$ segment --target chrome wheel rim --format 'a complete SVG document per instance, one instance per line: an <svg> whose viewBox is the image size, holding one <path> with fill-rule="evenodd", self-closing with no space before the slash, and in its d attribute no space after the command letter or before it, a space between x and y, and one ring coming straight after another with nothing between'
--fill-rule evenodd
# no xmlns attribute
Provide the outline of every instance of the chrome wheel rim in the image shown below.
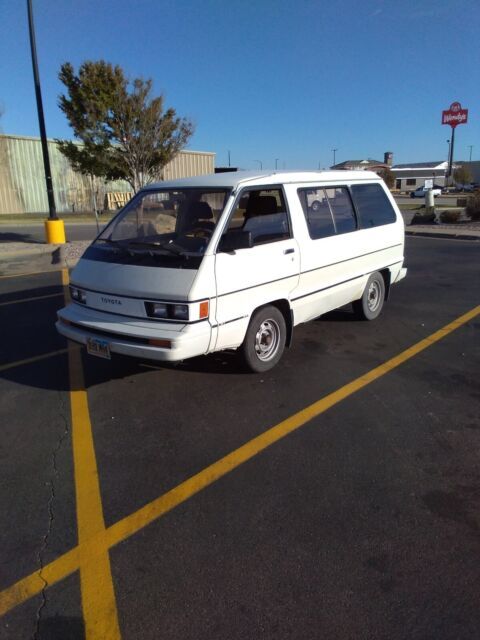
<svg viewBox="0 0 480 640"><path fill-rule="evenodd" d="M280 328L276 321L272 319L268 319L263 321L258 330L255 337L255 351L258 358L262 361L267 361L272 359L277 352L280 341Z"/></svg>
<svg viewBox="0 0 480 640"><path fill-rule="evenodd" d="M370 283L368 291L367 301L367 305L370 312L375 312L378 308L380 303L381 295L381 290L379 282L375 280Z"/></svg>

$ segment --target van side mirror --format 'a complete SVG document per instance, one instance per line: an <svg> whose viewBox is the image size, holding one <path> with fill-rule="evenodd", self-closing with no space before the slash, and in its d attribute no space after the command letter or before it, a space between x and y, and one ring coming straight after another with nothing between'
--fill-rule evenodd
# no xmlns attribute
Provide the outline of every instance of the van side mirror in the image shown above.
<svg viewBox="0 0 480 640"><path fill-rule="evenodd" d="M241 249L253 247L252 235L251 231L235 230L231 230L222 236L218 248L218 252L230 252Z"/></svg>

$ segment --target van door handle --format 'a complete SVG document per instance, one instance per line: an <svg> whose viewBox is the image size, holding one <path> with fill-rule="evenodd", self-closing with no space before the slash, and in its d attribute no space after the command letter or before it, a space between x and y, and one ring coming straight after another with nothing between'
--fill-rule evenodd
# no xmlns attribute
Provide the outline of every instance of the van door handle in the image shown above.
<svg viewBox="0 0 480 640"><path fill-rule="evenodd" d="M284 249L284 254L291 254L295 252L295 249L294 248Z"/></svg>

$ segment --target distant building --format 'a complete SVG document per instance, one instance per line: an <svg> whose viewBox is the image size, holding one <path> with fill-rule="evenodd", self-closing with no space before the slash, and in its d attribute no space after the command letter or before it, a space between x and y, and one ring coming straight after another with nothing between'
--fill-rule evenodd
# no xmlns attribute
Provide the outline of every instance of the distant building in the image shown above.
<svg viewBox="0 0 480 640"><path fill-rule="evenodd" d="M25 213L44 213L48 211L45 177L40 139L35 137L0 135L0 214ZM98 207L102 209L114 205L120 207L128 200L132 192L131 186L126 181L105 182L97 179L93 187L90 178L74 171L54 140L49 140L48 145L57 212L62 213L92 210L93 189L96 193ZM165 180L214 173L215 153L184 150L180 152L163 170L161 177Z"/></svg>
<svg viewBox="0 0 480 640"><path fill-rule="evenodd" d="M469 169L472 176L472 182L480 184L480 161L458 161L457 164Z"/></svg>
<svg viewBox="0 0 480 640"><path fill-rule="evenodd" d="M391 168L393 156L392 152L385 152L383 162L378 160L371 159L349 160L336 164L330 167L333 170L367 170L377 172L377 173L385 169Z"/></svg>
<svg viewBox="0 0 480 640"><path fill-rule="evenodd" d="M428 162L400 164L392 166L392 171L395 177L395 189L402 191L412 191L424 185L426 179L432 179L434 184L441 186L445 186L446 182L446 175L448 168L448 161L433 161ZM453 168L455 169L458 165L454 163Z"/></svg>

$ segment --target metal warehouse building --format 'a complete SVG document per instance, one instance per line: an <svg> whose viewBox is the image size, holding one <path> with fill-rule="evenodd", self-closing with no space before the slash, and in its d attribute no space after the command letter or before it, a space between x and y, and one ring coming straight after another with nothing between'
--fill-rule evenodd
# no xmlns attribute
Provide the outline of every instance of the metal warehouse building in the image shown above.
<svg viewBox="0 0 480 640"><path fill-rule="evenodd" d="M48 204L40 138L8 135L0 135L0 214L25 213L43 213L48 211ZM65 157L61 154L55 141L49 139L48 144L57 211L61 213L85 211L93 209L93 192L95 191L99 208L108 208L108 203L117 202L121 205L132 191L130 185L124 181L106 182L96 179L93 184L90 178L74 171ZM163 169L163 179L172 179L214 173L215 154L211 152L183 151Z"/></svg>

